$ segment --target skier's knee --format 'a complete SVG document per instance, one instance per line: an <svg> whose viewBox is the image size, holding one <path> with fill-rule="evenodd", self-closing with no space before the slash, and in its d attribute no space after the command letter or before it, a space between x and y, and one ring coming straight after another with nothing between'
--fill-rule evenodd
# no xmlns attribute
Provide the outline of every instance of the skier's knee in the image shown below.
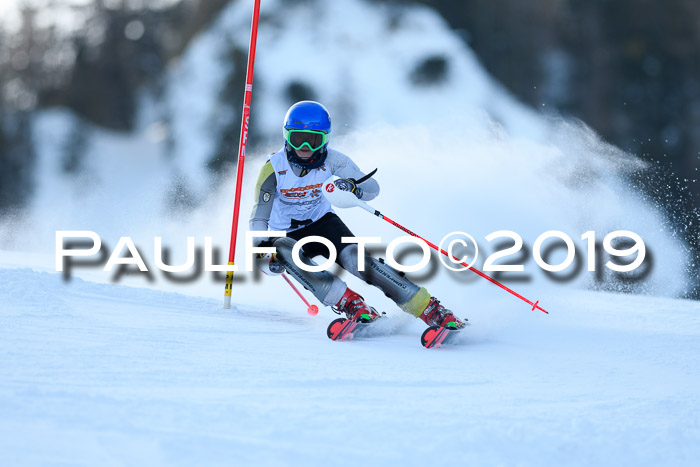
<svg viewBox="0 0 700 467"><path fill-rule="evenodd" d="M284 237L276 240L273 244L277 251L277 255L284 264L289 265L294 263L293 255L292 251L297 241L291 238ZM299 252L299 259L306 264L310 263L309 259L304 256L302 252Z"/></svg>
<svg viewBox="0 0 700 467"><path fill-rule="evenodd" d="M288 237L277 238L273 243L272 246L276 248L279 255L286 260L291 260L292 256L292 250L296 242L297 241L293 239Z"/></svg>

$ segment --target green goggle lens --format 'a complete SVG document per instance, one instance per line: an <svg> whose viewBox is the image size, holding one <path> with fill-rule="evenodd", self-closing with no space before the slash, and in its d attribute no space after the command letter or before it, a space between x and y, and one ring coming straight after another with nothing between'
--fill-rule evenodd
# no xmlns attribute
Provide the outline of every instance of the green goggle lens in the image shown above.
<svg viewBox="0 0 700 467"><path fill-rule="evenodd" d="M319 149L325 145L328 139L328 135L324 132L313 130L287 130L287 142L293 149L300 150L306 147L310 150L315 151Z"/></svg>

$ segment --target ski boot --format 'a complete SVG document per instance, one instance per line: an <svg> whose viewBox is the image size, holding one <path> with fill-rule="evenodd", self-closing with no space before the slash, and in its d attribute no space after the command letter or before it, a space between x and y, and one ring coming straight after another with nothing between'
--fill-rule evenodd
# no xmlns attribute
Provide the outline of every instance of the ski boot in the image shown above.
<svg viewBox="0 0 700 467"><path fill-rule="evenodd" d="M349 320L360 323L368 323L380 317L374 308L367 305L362 296L348 288L347 288L343 296L333 308L338 313L345 313Z"/></svg>
<svg viewBox="0 0 700 467"><path fill-rule="evenodd" d="M466 326L466 323L455 316L452 312L441 305L439 301L435 297L431 297L430 301L420 316L420 319L424 321L429 326L438 326L449 329L460 329Z"/></svg>

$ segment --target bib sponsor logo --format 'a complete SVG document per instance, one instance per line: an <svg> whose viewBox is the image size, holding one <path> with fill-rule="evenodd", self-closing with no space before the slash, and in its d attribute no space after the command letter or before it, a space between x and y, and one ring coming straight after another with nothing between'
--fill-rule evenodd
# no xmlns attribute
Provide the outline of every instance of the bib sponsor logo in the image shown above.
<svg viewBox="0 0 700 467"><path fill-rule="evenodd" d="M318 193L320 193L319 189L322 185L322 183L318 183L320 184L306 185L308 186L289 188L291 189L281 189L280 192L285 198L302 198L306 197L310 192L312 196L318 196Z"/></svg>

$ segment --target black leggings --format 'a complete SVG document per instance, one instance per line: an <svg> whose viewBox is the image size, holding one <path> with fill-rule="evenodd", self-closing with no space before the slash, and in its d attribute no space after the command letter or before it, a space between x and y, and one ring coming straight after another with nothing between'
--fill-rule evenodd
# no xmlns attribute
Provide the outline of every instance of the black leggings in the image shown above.
<svg viewBox="0 0 700 467"><path fill-rule="evenodd" d="M288 233L286 239L276 239L274 245L278 247L280 257L288 272L316 296L323 304L334 305L346 289L346 284L326 271L310 272L301 270L291 261L294 242L309 236L318 236L328 239L335 247L338 253L336 263L357 277L377 287L406 311L417 316L416 311L420 314L427 305L427 301L414 305L407 305L422 289L382 261L366 256L366 272L360 272L357 267L357 261L340 253L346 248L353 245L357 256L357 248L355 244L342 243L340 238L355 236L335 213L329 212L317 221L302 228ZM302 250L304 262L316 256L329 257L328 247L320 243L314 242L305 245ZM430 295L423 289L421 297L429 301ZM346 256L344 264L340 261L343 256ZM354 253L350 250L350 256ZM405 309L404 305L410 307Z"/></svg>
<svg viewBox="0 0 700 467"><path fill-rule="evenodd" d="M287 237L297 240L310 236L319 236L327 239L332 242L338 254L351 244L341 242L341 237L352 237L354 236L350 230L335 213L329 212L320 219L302 228L287 233ZM330 257L330 252L326 246L317 242L305 244L302 250L304 255L310 258L317 256Z"/></svg>

